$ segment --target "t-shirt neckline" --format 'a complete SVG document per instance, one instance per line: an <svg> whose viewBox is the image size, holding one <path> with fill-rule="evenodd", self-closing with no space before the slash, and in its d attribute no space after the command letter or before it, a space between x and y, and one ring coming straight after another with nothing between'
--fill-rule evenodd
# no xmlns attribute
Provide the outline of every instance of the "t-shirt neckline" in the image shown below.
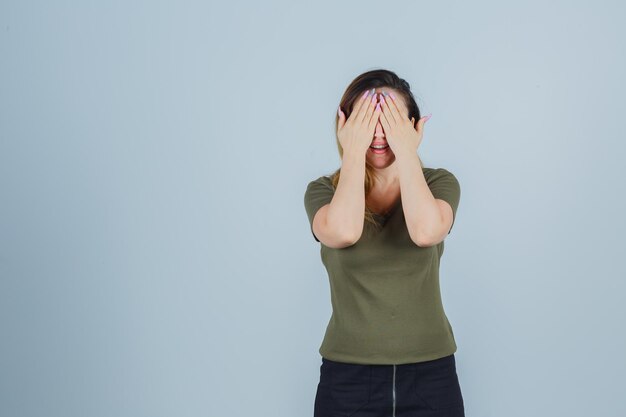
<svg viewBox="0 0 626 417"><path fill-rule="evenodd" d="M376 212L373 212L374 215L381 218L386 219L390 218L400 205L401 203L401 196L398 196L397 200L395 202L391 208L385 213L387 214L380 214Z"/></svg>

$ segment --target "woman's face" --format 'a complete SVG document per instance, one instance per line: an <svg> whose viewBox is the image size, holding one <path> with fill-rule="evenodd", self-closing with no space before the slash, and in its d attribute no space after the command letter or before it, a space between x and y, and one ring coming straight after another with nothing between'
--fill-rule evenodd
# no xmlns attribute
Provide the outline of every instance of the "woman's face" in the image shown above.
<svg viewBox="0 0 626 417"><path fill-rule="evenodd" d="M395 155L387 143L384 130L380 121L380 118L384 117L381 112L379 119L377 123L371 143L366 153L366 162L374 168L381 169L387 168L389 166L395 161ZM397 100L404 103L404 100L398 92L392 89L385 87L375 89L376 94L381 93L384 91L388 93L392 91ZM378 150L373 148L374 145L384 145L385 149ZM377 99L380 103L380 99L377 95Z"/></svg>

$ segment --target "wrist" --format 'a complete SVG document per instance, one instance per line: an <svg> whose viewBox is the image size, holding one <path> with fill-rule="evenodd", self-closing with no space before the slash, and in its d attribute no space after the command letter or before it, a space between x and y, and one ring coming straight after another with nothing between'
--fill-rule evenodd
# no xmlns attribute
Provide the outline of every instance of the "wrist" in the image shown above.
<svg viewBox="0 0 626 417"><path fill-rule="evenodd" d="M419 159L418 155L416 151L408 150L404 150L406 151L401 151L397 153L396 154L396 160L399 164L403 165L407 163L410 164L415 164L415 163L419 164Z"/></svg>
<svg viewBox="0 0 626 417"><path fill-rule="evenodd" d="M365 162L365 153L359 150L352 148L343 148L342 163L356 163Z"/></svg>

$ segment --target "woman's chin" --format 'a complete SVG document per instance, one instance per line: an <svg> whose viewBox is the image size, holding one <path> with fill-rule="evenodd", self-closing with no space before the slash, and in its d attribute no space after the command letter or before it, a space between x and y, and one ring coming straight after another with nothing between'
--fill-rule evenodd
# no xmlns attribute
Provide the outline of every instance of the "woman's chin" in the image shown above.
<svg viewBox="0 0 626 417"><path fill-rule="evenodd" d="M373 154L368 149L368 153L366 159L367 162L371 167L381 169L385 168L392 164L395 160L395 156L393 152L389 151L382 155L378 154Z"/></svg>

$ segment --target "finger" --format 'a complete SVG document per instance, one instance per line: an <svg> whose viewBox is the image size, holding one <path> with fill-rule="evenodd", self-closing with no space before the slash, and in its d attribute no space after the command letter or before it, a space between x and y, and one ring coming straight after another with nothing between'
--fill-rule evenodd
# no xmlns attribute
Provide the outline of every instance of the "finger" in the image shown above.
<svg viewBox="0 0 626 417"><path fill-rule="evenodd" d="M408 118L409 114L408 109L405 104L402 100L398 100L393 92L389 92L390 99L388 100L390 103L389 105L395 118L397 122L406 124L410 122L412 127L415 128L415 120L413 117L410 121Z"/></svg>
<svg viewBox="0 0 626 417"><path fill-rule="evenodd" d="M349 119L354 120L363 120L364 108L366 109L369 103L368 99L372 92L372 90L367 90L360 98L358 102L355 105Z"/></svg>
<svg viewBox="0 0 626 417"><path fill-rule="evenodd" d="M421 118L420 119L417 124L417 131L421 133L423 132L424 126L426 122L427 121L428 121L431 115L428 115Z"/></svg>
<svg viewBox="0 0 626 417"><path fill-rule="evenodd" d="M374 87L368 93L365 101L361 107L359 112L355 120L359 123L365 123L369 118L375 106L376 100L376 96Z"/></svg>
<svg viewBox="0 0 626 417"><path fill-rule="evenodd" d="M370 118L368 126L368 131L374 131L374 130L379 118L382 111L380 104L380 102L378 102L374 108L374 110Z"/></svg>
<svg viewBox="0 0 626 417"><path fill-rule="evenodd" d="M372 88L370 92L369 98L366 103L363 104L362 110L360 114L361 117L356 119L361 124L367 123L374 112L374 108L376 107L376 93L373 93L374 89Z"/></svg>
<svg viewBox="0 0 626 417"><path fill-rule="evenodd" d="M384 92L382 97L381 95L381 101L383 110L383 114L385 114L389 123L393 123L394 124L398 122L398 121L394 115L392 110L389 105L388 101L384 96Z"/></svg>
<svg viewBox="0 0 626 417"><path fill-rule="evenodd" d="M389 142L388 137L388 135L391 131L391 123L389 117L390 116L383 111L382 110L382 104L381 107L381 112L379 118L385 134L387 142Z"/></svg>
<svg viewBox="0 0 626 417"><path fill-rule="evenodd" d="M394 93L390 91L389 95L391 96L393 103L396 107L400 115L404 115L404 116L408 117L408 109L407 109L402 101L397 99Z"/></svg>
<svg viewBox="0 0 626 417"><path fill-rule="evenodd" d="M377 95L375 92L371 97L371 98L368 105L366 106L366 110L364 116L363 114L363 119L361 119L361 123L364 123L369 121L375 109L377 101Z"/></svg>
<svg viewBox="0 0 626 417"><path fill-rule="evenodd" d="M408 117L402 108L401 103L397 101L395 95L390 91L387 96L388 102L389 107L392 113L394 118L398 123L404 120L408 121Z"/></svg>
<svg viewBox="0 0 626 417"><path fill-rule="evenodd" d="M337 113L339 118L338 123L338 129L341 129L345 124L346 119L345 115L341 109L341 108L339 105Z"/></svg>

